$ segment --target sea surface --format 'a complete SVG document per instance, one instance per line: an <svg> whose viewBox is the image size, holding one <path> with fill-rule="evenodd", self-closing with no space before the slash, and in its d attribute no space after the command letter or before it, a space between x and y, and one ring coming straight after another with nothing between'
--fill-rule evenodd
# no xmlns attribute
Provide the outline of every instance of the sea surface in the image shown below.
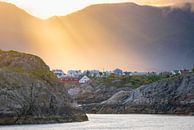
<svg viewBox="0 0 194 130"><path fill-rule="evenodd" d="M190 116L176 116L156 115L140 115L136 114L122 115L99 115L89 114L88 117L89 117L89 121L80 123L67 123L57 124L37 125L24 125L18 126L20 125L10 126L0 126L0 130L194 130L194 117Z"/></svg>

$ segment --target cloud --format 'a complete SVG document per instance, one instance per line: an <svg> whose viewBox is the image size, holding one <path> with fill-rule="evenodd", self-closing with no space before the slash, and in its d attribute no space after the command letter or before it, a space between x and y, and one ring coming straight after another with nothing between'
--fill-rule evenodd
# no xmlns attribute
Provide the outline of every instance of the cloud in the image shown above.
<svg viewBox="0 0 194 130"><path fill-rule="evenodd" d="M171 6L172 9L175 9L180 8L184 10L190 11L194 11L194 0L136 0L136 3L146 5L150 5L155 6L153 5L160 6ZM135 0L131 1L133 2Z"/></svg>
<svg viewBox="0 0 194 130"><path fill-rule="evenodd" d="M176 8L180 8L184 10L193 11L194 11L194 3L181 3L183 4L179 4L174 7Z"/></svg>
<svg viewBox="0 0 194 130"><path fill-rule="evenodd" d="M194 3L194 0L137 0L137 2L146 4L150 4L155 5L153 4L158 5L176 5L182 3Z"/></svg>

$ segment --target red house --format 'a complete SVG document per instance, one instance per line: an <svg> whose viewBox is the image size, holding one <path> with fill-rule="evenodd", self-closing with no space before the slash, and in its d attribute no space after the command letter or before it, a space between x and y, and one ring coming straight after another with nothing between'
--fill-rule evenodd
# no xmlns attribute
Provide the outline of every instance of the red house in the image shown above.
<svg viewBox="0 0 194 130"><path fill-rule="evenodd" d="M184 75L189 74L189 70L185 69L184 70L180 70L181 74Z"/></svg>
<svg viewBox="0 0 194 130"><path fill-rule="evenodd" d="M79 80L81 79L74 77L62 77L64 78L60 78L60 81L65 84L79 84Z"/></svg>

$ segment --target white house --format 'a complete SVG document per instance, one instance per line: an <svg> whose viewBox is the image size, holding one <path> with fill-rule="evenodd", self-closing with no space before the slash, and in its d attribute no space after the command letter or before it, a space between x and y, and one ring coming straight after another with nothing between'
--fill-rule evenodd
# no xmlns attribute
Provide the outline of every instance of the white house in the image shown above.
<svg viewBox="0 0 194 130"><path fill-rule="evenodd" d="M80 85L81 84L83 84L88 82L89 80L90 82L90 78L89 78L86 76L85 76L83 77L79 80Z"/></svg>
<svg viewBox="0 0 194 130"><path fill-rule="evenodd" d="M81 70L69 70L67 73L68 76L71 77L78 77L82 74Z"/></svg>
<svg viewBox="0 0 194 130"><path fill-rule="evenodd" d="M89 75L92 77L100 77L100 71L98 70L91 70Z"/></svg>
<svg viewBox="0 0 194 130"><path fill-rule="evenodd" d="M100 71L98 70L85 70L83 73L83 74L88 76L91 77L101 77L102 76Z"/></svg>
<svg viewBox="0 0 194 130"><path fill-rule="evenodd" d="M57 70L52 70L52 71L57 77L58 78L62 78L66 76L66 75L62 70L56 69Z"/></svg>
<svg viewBox="0 0 194 130"><path fill-rule="evenodd" d="M122 70L117 68L118 69L113 70L113 72L115 75L119 75L119 76L123 75L123 71Z"/></svg>
<svg viewBox="0 0 194 130"><path fill-rule="evenodd" d="M181 74L181 71L179 70L174 70L170 72L173 74L171 75L177 75Z"/></svg>

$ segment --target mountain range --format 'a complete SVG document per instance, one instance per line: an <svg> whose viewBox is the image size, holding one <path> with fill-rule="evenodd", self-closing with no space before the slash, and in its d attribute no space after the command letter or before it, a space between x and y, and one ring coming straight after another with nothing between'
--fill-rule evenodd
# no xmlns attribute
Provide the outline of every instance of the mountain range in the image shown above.
<svg viewBox="0 0 194 130"><path fill-rule="evenodd" d="M31 15L11 4L0 2L0 48L6 50L16 50L36 54L40 56L52 67L57 67L78 68L83 69L79 66L86 66L89 68L109 68L120 67L127 70L150 71L161 71L175 69L192 68L194 65L193 55L194 57L194 14L192 10L191 4L187 4L182 8L161 7L141 6L133 3L111 4L105 4L93 5L71 14L64 16L55 16L46 20L42 20Z"/></svg>

